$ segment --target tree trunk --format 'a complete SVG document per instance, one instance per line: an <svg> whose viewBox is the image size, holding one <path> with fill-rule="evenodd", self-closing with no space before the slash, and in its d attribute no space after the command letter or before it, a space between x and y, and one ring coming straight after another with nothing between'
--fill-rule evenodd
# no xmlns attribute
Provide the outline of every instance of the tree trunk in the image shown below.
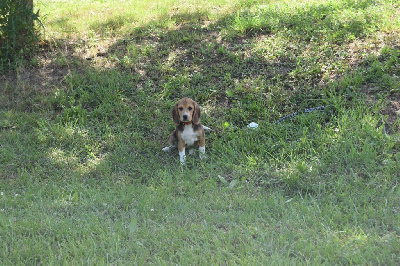
<svg viewBox="0 0 400 266"><path fill-rule="evenodd" d="M26 16L26 29L22 30L24 31L20 33L24 36L23 39L27 38L28 39L30 38L28 37L32 34L34 26L33 18L31 14L32 14L33 10L33 0L23 0L24 7L26 7L28 11L29 8L29 15Z"/></svg>
<svg viewBox="0 0 400 266"><path fill-rule="evenodd" d="M27 4L25 5L30 7L33 8L33 0L24 0L24 3Z"/></svg>
<svg viewBox="0 0 400 266"><path fill-rule="evenodd" d="M31 11L32 14L33 11L33 0L23 0L24 6ZM30 16L29 18L31 20L32 20Z"/></svg>

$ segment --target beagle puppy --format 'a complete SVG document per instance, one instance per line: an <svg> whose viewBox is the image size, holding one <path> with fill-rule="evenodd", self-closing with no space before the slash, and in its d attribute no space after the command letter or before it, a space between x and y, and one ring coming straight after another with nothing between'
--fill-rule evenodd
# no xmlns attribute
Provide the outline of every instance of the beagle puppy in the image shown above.
<svg viewBox="0 0 400 266"><path fill-rule="evenodd" d="M205 153L205 129L208 130L210 129L200 124L201 111L199 106L196 102L189 98L186 97L181 99L176 103L171 112L171 115L176 128L169 136L169 146L165 147L162 151L168 152L172 148L177 146L179 151L180 160L181 164L185 165L185 149L188 147L197 147L198 145L200 160ZM193 150L189 150L189 154L191 154Z"/></svg>

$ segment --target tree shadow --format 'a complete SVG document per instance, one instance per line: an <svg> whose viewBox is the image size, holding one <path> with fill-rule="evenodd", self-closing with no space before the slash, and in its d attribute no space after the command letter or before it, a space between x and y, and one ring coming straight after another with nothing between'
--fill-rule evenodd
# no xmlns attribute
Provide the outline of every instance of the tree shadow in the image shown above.
<svg viewBox="0 0 400 266"><path fill-rule="evenodd" d="M289 14L278 8L267 8L261 5L258 9L233 12L214 22L208 21L207 13L189 12L166 16L134 30L129 37L109 47L108 52L120 58L127 58L133 60L121 60L117 67L130 71L137 76L139 87L150 90L155 97L171 102L184 95L194 98L212 107L235 109L246 108L250 102L258 102L253 109L233 116L226 119L242 126L254 119L268 118L274 120L284 113L301 108L313 107L321 102L320 91L326 84L340 78L345 72L341 69L335 69L329 74L324 68L341 60L342 54L355 39L362 39L375 30L373 24L378 18L368 15L342 20L337 20L338 13L349 8L355 13L373 6L375 1L365 1L360 4L350 2L337 11L330 3L298 8ZM350 58L356 62L351 67L357 68L363 62L357 58ZM167 21L176 23L173 27L156 26L168 24ZM326 46L323 51L315 52L317 46ZM272 112L263 112L258 107L269 108ZM130 48L135 49L134 53L126 54ZM272 43L272 51L268 51L268 43ZM251 95L257 89L257 99ZM275 102L272 106L268 104L267 100ZM267 53L278 53L272 56ZM265 20L258 17L268 17Z"/></svg>

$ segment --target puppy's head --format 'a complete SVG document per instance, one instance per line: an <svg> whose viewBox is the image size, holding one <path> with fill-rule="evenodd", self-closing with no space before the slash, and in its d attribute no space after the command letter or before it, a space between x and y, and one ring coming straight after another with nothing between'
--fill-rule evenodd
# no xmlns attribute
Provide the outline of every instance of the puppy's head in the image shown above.
<svg viewBox="0 0 400 266"><path fill-rule="evenodd" d="M175 105L172 110L172 115L173 121L176 126L180 125L181 122L186 123L192 123L196 125L198 125L200 122L201 111L197 103L191 99L185 97L178 101Z"/></svg>

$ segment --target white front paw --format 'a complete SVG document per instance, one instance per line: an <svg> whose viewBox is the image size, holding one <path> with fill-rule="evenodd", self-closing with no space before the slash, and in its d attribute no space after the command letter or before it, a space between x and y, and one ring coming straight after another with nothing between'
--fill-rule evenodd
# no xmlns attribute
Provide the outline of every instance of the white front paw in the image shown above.
<svg viewBox="0 0 400 266"><path fill-rule="evenodd" d="M179 152L180 160L181 164L184 165L185 165L185 161L186 157L185 153L185 149L181 152Z"/></svg>
<svg viewBox="0 0 400 266"><path fill-rule="evenodd" d="M182 165L185 165L185 156L184 156L180 158L180 161Z"/></svg>
<svg viewBox="0 0 400 266"><path fill-rule="evenodd" d="M202 148L200 145L199 150L199 158L201 159L205 158L205 147L203 146Z"/></svg>

